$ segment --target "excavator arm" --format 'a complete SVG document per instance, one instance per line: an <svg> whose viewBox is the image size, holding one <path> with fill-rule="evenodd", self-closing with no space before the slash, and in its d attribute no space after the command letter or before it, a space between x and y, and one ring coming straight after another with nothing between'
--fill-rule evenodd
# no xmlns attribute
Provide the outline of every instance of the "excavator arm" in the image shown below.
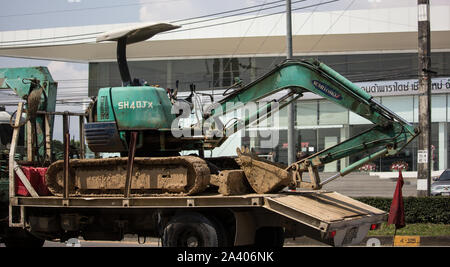
<svg viewBox="0 0 450 267"><path fill-rule="evenodd" d="M363 90L323 63L316 60L306 61L298 61L290 60L282 63L270 72L254 82L233 92L218 103L222 111L222 115L244 106L249 102L261 100L280 91L288 89L288 93L283 97L277 100L282 108L302 96L304 92L311 92L331 101L361 116L374 123L372 128L360 134L290 165L285 170L291 185L294 184L299 187L318 189L324 184L338 177L345 175L368 162L377 158L396 154L419 134L419 130L403 119L379 103ZM371 150L371 154L343 169L337 174L322 182L318 176L318 167L351 155L367 152ZM254 122L270 116L278 110L271 110L266 104L262 106L253 113L227 127L225 131L232 129L236 131ZM228 136L224 135L220 138L211 138L210 145L215 146L222 144ZM311 182L305 182L302 178L302 172L309 172ZM211 107L211 113L205 118L218 116ZM247 162L251 158L255 160L255 157L247 154ZM246 154L238 151L239 155Z"/></svg>

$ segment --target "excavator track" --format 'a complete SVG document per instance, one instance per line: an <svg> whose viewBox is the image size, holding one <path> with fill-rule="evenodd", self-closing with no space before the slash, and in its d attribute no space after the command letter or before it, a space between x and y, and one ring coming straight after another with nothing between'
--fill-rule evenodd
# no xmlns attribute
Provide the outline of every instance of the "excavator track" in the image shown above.
<svg viewBox="0 0 450 267"><path fill-rule="evenodd" d="M131 186L131 194L143 196L157 194L192 195L204 191L210 182L210 171L207 164L203 159L192 156L178 156L174 157L157 157L153 158L145 157L135 157ZM117 195L123 196L126 181L127 163L127 158L120 158L96 159L73 159L69 161L69 196L112 196ZM49 189L55 196L62 196L64 191L63 187L64 181L64 161L60 160L50 165L46 174L46 182Z"/></svg>

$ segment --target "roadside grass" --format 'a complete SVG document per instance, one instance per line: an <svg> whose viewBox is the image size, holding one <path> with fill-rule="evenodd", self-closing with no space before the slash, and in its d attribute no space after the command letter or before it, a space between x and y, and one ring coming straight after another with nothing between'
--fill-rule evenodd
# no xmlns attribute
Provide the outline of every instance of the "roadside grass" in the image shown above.
<svg viewBox="0 0 450 267"><path fill-rule="evenodd" d="M408 235L429 236L450 236L450 224L424 224L420 223L418 224L408 224L403 228L397 230L396 235ZM384 221L378 230L369 231L368 236L393 236L395 231L395 225L388 225Z"/></svg>

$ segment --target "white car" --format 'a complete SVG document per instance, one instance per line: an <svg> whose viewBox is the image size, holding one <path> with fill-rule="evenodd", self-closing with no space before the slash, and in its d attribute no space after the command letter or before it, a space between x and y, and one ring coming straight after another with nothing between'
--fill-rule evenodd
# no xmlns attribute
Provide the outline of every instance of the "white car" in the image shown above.
<svg viewBox="0 0 450 267"><path fill-rule="evenodd" d="M450 196L450 169L446 169L432 184L431 187L431 195L434 196L440 196L438 195L445 196Z"/></svg>

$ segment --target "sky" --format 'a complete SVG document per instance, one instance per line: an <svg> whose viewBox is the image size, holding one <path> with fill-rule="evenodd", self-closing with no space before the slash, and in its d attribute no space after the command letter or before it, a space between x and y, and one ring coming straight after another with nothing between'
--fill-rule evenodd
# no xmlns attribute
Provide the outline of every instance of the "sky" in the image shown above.
<svg viewBox="0 0 450 267"><path fill-rule="evenodd" d="M187 18L256 5L274 2L275 0L161 0L32 0L2 0L2 12L0 16L0 31L39 28L108 24L145 21L168 21ZM336 10L343 10L352 3L349 9L357 9L410 6L417 5L417 0L342 0L319 7L319 11ZM291 0L293 8L297 6L308 5L321 2L321 0L307 0L301 1ZM431 0L432 5L448 4L449 0ZM309 12L308 9L297 12ZM285 8L280 6L280 10Z"/></svg>
<svg viewBox="0 0 450 267"><path fill-rule="evenodd" d="M1 0L2 10L0 17L0 32L18 30L91 25L155 21L165 22L205 15L241 8L270 3L277 0L146 0L18 0ZM60 88L69 88L64 92L69 93L71 87L86 87L85 91L87 96L88 65L84 64L41 60L21 59L0 57L0 68L9 67L48 66L54 80L59 81ZM335 2L318 7L316 12L334 10L416 6L418 0L340 0ZM327 1L325 0L291 0L293 8L309 5ZM86 107L78 105L74 106L58 105L57 110L81 111ZM430 0L431 5L450 5L450 0ZM295 12L310 12L313 8L309 8ZM284 10L284 2L280 2L281 7L277 11ZM272 12L276 10L261 11L261 13ZM7 110L14 110L14 107L7 107Z"/></svg>

